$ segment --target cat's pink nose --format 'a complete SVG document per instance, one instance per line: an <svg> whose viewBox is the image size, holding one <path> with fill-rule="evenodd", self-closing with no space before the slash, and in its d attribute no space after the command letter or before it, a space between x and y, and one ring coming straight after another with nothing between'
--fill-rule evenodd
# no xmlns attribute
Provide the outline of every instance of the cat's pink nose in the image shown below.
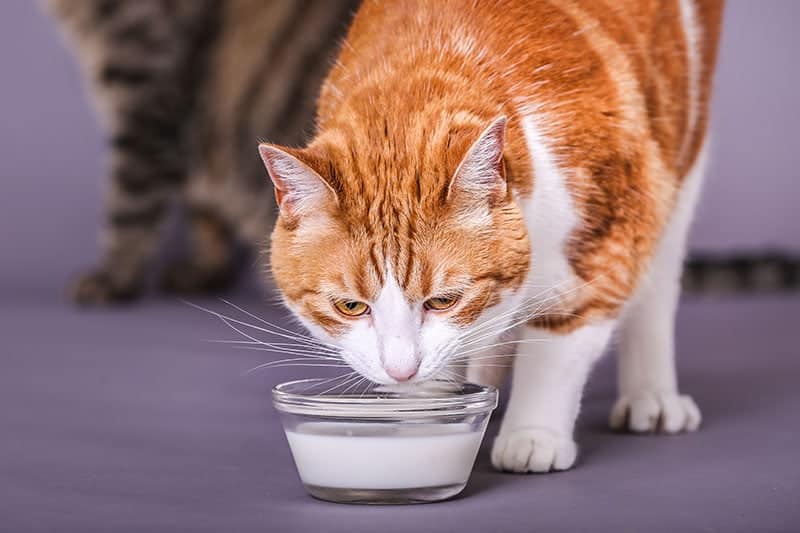
<svg viewBox="0 0 800 533"><path fill-rule="evenodd" d="M386 365L385 368L387 374L391 377L399 382L407 381L413 377L417 373L418 367L417 365L402 366Z"/></svg>

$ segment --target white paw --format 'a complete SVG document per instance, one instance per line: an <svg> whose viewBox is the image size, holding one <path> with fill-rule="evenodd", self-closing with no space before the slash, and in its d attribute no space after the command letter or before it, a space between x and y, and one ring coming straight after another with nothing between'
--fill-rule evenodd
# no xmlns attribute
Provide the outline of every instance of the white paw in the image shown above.
<svg viewBox="0 0 800 533"><path fill-rule="evenodd" d="M701 416L700 411L693 399L689 396L676 394L651 392L647 391L628 396L624 395L618 399L612 409L609 422L612 429L627 429L634 432L661 432L670 434L697 430L701 422Z"/></svg>
<svg viewBox="0 0 800 533"><path fill-rule="evenodd" d="M522 473L527 472L543 473L552 471L569 469L575 462L577 455L577 447L574 441L568 437L563 437L552 431L542 428L529 428L505 432L497 436L494 442L491 457L493 466L498 470Z"/></svg>

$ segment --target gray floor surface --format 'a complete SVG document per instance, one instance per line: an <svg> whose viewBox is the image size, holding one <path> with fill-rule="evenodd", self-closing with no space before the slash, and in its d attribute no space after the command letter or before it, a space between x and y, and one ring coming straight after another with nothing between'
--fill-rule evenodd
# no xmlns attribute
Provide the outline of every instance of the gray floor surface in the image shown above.
<svg viewBox="0 0 800 533"><path fill-rule="evenodd" d="M570 472L544 476L498 474L488 464L488 434L466 493L451 502L418 506L378 507L336 505L310 499L300 485L281 429L269 401L269 387L286 378L320 374L284 369L244 375L246 370L269 359L259 352L243 351L205 341L233 337L217 319L175 301L152 299L123 310L82 312L50 297L20 295L0 298L0 532L258 532L327 531L340 532L593 531L635 532L676 531L773 532L800 531L800 298L787 296L689 300L680 308L678 345L683 389L695 396L706 418L700 433L675 437L619 435L606 430L605 419L613 399L613 363L608 357L594 373L579 424L581 458ZM235 300L261 316L284 322L287 315L252 296ZM211 300L202 303L222 310L221 303Z"/></svg>

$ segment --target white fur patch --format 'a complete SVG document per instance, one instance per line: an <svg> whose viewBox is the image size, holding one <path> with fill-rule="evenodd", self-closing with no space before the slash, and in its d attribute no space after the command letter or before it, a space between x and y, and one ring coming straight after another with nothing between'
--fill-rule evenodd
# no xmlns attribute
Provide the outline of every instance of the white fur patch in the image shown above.
<svg viewBox="0 0 800 533"><path fill-rule="evenodd" d="M418 336L421 319L421 308L410 304L390 269L387 268L385 276L386 281L381 291L372 306L372 317L379 348L379 355L385 371L391 376L409 374L415 372L420 358L418 343Z"/></svg>
<svg viewBox="0 0 800 533"><path fill-rule="evenodd" d="M548 136L547 126L549 119L546 115L529 106L522 109L522 126L533 168L534 183L531 197L521 200L531 246L531 268L528 278L528 296L552 297L554 288L569 289L566 283L573 278L574 274L566 258L565 250L568 239L580 220L567 186L565 174L559 167L547 141Z"/></svg>

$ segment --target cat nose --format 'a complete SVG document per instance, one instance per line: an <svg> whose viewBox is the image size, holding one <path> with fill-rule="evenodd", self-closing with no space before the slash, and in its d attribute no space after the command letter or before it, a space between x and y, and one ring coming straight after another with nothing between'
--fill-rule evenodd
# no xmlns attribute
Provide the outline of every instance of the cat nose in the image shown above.
<svg viewBox="0 0 800 533"><path fill-rule="evenodd" d="M384 367L387 374L392 378L400 382L407 381L417 374L418 366L416 363L412 365L385 365Z"/></svg>

